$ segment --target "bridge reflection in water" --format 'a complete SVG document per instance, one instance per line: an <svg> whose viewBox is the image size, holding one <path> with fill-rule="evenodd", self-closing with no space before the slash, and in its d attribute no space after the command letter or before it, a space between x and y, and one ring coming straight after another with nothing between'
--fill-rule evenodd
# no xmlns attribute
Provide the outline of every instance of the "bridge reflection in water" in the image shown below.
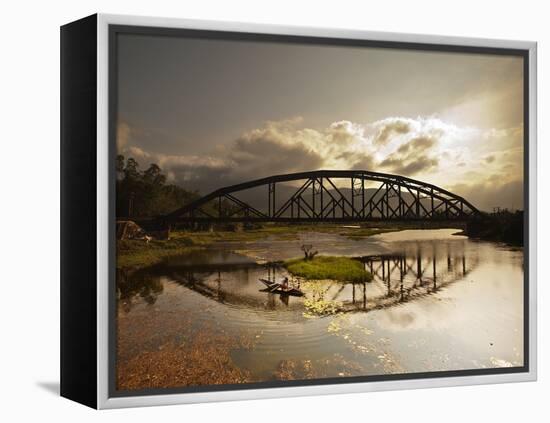
<svg viewBox="0 0 550 423"><path fill-rule="evenodd" d="M364 283L353 283L340 287L332 299L341 302L344 311L352 311L367 310L387 307L431 294L448 285L463 279L477 264L477 259L471 258L467 261L465 254L453 255L449 252L440 258L434 252L425 258L420 249L415 255L383 255L369 256L360 258L366 268L373 276L373 281Z"/></svg>
<svg viewBox="0 0 550 423"><path fill-rule="evenodd" d="M479 263L476 255L466 255L464 249L455 247L444 252L417 247L400 254L374 255L357 258L373 276L373 281L360 283L343 283L335 281L319 281L312 284L302 283L301 288L308 298L321 299L332 302L337 306L339 312L362 312L399 305L405 302L428 296L453 283L464 279ZM154 304L157 297L163 293L163 284L170 281L185 287L213 301L237 308L258 310L298 311L303 309L303 298L292 297L264 292L258 278L265 278L279 281L288 274L280 264L261 265L251 262L235 262L230 259L224 263L195 265L183 264L164 265L140 271L131 275L132 283L125 284L125 274L118 274L118 292L123 309L130 310L137 297L144 298L148 304Z"/></svg>

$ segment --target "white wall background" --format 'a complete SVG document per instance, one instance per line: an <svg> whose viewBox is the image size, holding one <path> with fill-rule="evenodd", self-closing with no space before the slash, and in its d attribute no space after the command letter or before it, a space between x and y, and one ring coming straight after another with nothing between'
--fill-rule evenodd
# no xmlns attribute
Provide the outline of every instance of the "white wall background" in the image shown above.
<svg viewBox="0 0 550 423"><path fill-rule="evenodd" d="M548 421L549 412L550 372L547 359L549 336L545 336L549 314L545 303L548 299L548 244L539 241L539 382L531 383L316 397L94 412L57 396L59 339L58 331L59 281L59 26L72 20L97 12L236 21L479 37L534 40L539 42L539 217L549 216L548 189L542 185L549 180L549 149L546 143L550 130L548 121L550 72L550 52L549 14L543 1L445 1L437 0L334 1L267 0L195 1L138 0L26 1L21 0L2 3L0 85L1 112L0 162L1 282L0 319L0 421L134 421L205 421L273 422L288 421L331 422L344 420L433 421L455 422L474 421L498 422L517 421ZM539 240L549 235L548 223L540 219Z"/></svg>

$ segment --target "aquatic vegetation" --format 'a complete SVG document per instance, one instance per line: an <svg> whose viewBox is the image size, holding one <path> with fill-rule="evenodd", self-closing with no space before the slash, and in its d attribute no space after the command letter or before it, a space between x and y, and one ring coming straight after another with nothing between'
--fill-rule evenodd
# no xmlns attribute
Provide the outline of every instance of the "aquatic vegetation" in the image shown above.
<svg viewBox="0 0 550 423"><path fill-rule="evenodd" d="M273 375L275 379L280 380L287 380L308 379L316 377L312 371L311 360L282 360L279 364Z"/></svg>
<svg viewBox="0 0 550 423"><path fill-rule="evenodd" d="M332 315L338 312L341 307L341 303L334 301L313 298L313 299L304 299L304 305L307 311L303 314L305 318L319 316Z"/></svg>
<svg viewBox="0 0 550 423"><path fill-rule="evenodd" d="M414 336L403 338L400 328L409 311L423 310L432 316L435 307L453 311L456 291L444 289L451 284L463 280L469 293L474 291L473 282L483 283L476 273L469 273L483 258L489 261L493 255L483 255L488 247L484 245L479 258L469 253L461 260L463 242L453 240L450 250L445 250L447 239L454 230L448 230L444 239L435 233L430 239L441 253L435 261L430 249L423 249L421 266L427 270L422 278L416 278L418 256L413 253L364 256L360 259L365 269L379 272L372 283L351 283L291 276L280 261L281 257L304 257L299 248L302 243L310 243L321 252L344 251L358 255L368 252L368 246L345 239L340 232L326 236L302 236L295 242L276 243L278 229L272 230L249 229L254 233L204 232L175 232L169 241L151 241L148 247L141 241L122 242L121 246L126 252L155 250L166 244L166 254L196 249L180 258L167 260L149 269L128 269L117 271L118 302L117 325L118 334L117 351L118 379L123 390L167 386L188 386L223 383L251 383L272 380L295 380L328 377L393 374L409 372L501 367L523 365L523 354L519 337L516 356L497 343L486 350L482 344L474 362L469 355L462 356L445 340L455 335L441 331L441 338L435 339L425 336L423 324L407 327ZM304 291L305 297L286 297L259 292L264 287L256 281L269 270L277 281L288 276L292 285ZM499 245L498 252L513 258L514 266L521 270L521 253ZM252 258L246 266L232 268L235 253ZM265 242L232 241L235 237L250 238L268 233L269 239ZM221 274L202 271L203 263L216 270L217 263L226 261L232 265L221 267ZM487 329L492 323L470 331L485 342ZM437 265L436 274L439 294L429 296L433 291L433 262ZM399 281L400 269L394 262L409 270L401 288ZM270 254L274 249L284 249L283 254ZM382 239L371 243L378 246L387 242ZM265 267L256 264L261 260L269 262ZM379 267L386 264L384 279ZM502 269L504 280L510 268ZM488 299L491 305L495 298L491 295ZM220 359L209 362L212 355ZM436 243L442 238L442 249ZM466 244L477 249L477 244ZM227 258L220 251L228 252Z"/></svg>
<svg viewBox="0 0 550 423"><path fill-rule="evenodd" d="M234 365L227 350L227 341L216 343L209 341L207 343L194 339L191 346L170 344L165 346L157 351L145 351L129 360L119 364L117 370L117 387L121 390L128 390L150 388L163 388L198 385L228 384L235 383L244 383L248 381L249 375Z"/></svg>
<svg viewBox="0 0 550 423"><path fill-rule="evenodd" d="M344 282L364 282L372 280L372 276L369 272L365 270L364 266L360 261L347 257L325 256L318 256L310 260L300 259L285 260L284 265L291 274L311 280L325 280L329 279Z"/></svg>
<svg viewBox="0 0 550 423"><path fill-rule="evenodd" d="M305 298L303 303L306 310L302 315L306 318L312 318L337 314L341 311L342 303L337 301L325 299L325 295L330 285L325 281L309 281L301 281L300 286L307 294L307 298Z"/></svg>
<svg viewBox="0 0 550 423"><path fill-rule="evenodd" d="M163 344L154 349L147 349L135 355L131 354L118 352L117 377L117 390L131 390L149 388L167 388L184 386L245 383L250 381L249 372L236 366L231 357L230 351L239 348L251 348L251 341L245 337L241 339L229 336L212 328L204 327L179 342L170 341Z"/></svg>
<svg viewBox="0 0 550 423"><path fill-rule="evenodd" d="M280 362L277 368L273 373L273 378L277 380L299 380L339 376L342 377L356 376L365 373L365 369L357 362L351 361L338 354L333 355L322 359L312 360L287 359Z"/></svg>
<svg viewBox="0 0 550 423"><path fill-rule="evenodd" d="M493 366L496 367L514 367L514 364L506 360L494 357L490 357L490 361Z"/></svg>
<svg viewBox="0 0 550 423"><path fill-rule="evenodd" d="M327 331L330 333L336 333L340 331L341 329L341 327L338 321L336 319L332 321L328 324Z"/></svg>

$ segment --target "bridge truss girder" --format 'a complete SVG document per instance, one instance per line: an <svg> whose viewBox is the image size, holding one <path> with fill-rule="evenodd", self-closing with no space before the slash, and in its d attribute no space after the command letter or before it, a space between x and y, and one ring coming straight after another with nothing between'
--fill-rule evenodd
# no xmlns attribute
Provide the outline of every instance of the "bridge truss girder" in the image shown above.
<svg viewBox="0 0 550 423"><path fill-rule="evenodd" d="M436 186L401 176L364 171L315 171L285 175L278 175L219 189L189 204L162 218L166 222L348 222L402 220L467 220L482 214L473 205L463 198ZM267 199L265 208L258 208L236 197L237 192L265 186ZM279 194L278 185L297 181L302 182L291 195L280 198L285 194ZM372 195L368 193L366 183L379 182ZM350 188L347 196L341 181Z"/></svg>

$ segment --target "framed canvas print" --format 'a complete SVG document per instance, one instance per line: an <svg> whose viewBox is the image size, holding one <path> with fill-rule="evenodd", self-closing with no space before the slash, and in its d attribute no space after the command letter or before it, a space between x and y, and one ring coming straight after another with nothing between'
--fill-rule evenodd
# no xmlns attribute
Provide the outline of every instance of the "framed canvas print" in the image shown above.
<svg viewBox="0 0 550 423"><path fill-rule="evenodd" d="M97 14L61 27L61 394L91 407L104 408L491 383L528 381L536 379L536 213L536 44L532 42L475 39L107 15Z"/></svg>

